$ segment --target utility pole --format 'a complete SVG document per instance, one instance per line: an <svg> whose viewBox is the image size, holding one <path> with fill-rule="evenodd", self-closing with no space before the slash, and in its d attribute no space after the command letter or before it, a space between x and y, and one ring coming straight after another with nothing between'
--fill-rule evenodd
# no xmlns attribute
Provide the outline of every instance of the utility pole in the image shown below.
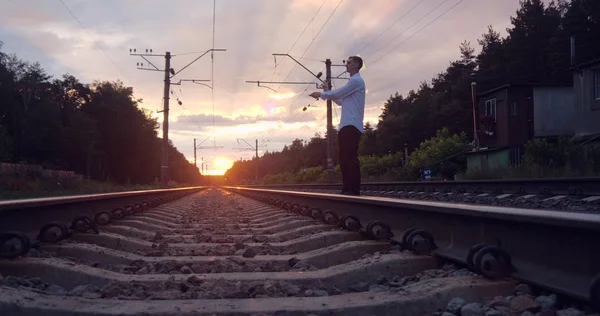
<svg viewBox="0 0 600 316"><path fill-rule="evenodd" d="M261 86L260 83L291 84L315 84L317 89L323 89L327 91L331 90L332 85L331 68L333 66L346 66L344 65L333 65L330 59L326 59L325 63L326 69L326 79L324 82L321 78L322 72L315 74L289 54L278 54L274 53L273 56L287 56L311 74L323 84L320 87L318 82L287 82L265 81L246 81L246 83L257 83L259 87L271 88L265 86ZM329 183L334 183L333 151L332 119L332 101L327 99L327 152L326 150L327 158L327 166ZM340 78L338 76L332 79L348 79L346 78Z"/></svg>
<svg viewBox="0 0 600 316"><path fill-rule="evenodd" d="M197 168L196 150L196 140L194 137L194 166Z"/></svg>
<svg viewBox="0 0 600 316"><path fill-rule="evenodd" d="M327 104L327 163L328 177L329 183L333 183L334 181L333 153L332 116L332 102L329 98L326 102ZM330 91L332 87L331 76L331 60L326 58L326 80L325 91Z"/></svg>
<svg viewBox="0 0 600 316"><path fill-rule="evenodd" d="M201 146L202 144L210 138L210 136L209 136L203 140L200 144L196 145L196 140L194 137L194 159L196 159L196 153L197 149L212 149L223 148L223 146L216 146L214 143L213 146ZM205 166L207 166L205 170L204 166L204 160L202 156L202 162L201 166L202 166L201 174L206 177L205 171L206 169L206 173L208 170L208 164ZM208 178L203 178L206 179L208 182Z"/></svg>
<svg viewBox="0 0 600 316"><path fill-rule="evenodd" d="M217 145L209 146L201 146L204 142L210 138L210 136L207 137L207 138L202 141L199 145L196 145L196 138L194 138L194 159L196 162L196 150L199 149L212 149L223 148L223 146L215 146ZM202 159L203 161L203 158Z"/></svg>
<svg viewBox="0 0 600 316"><path fill-rule="evenodd" d="M239 146L240 140L246 143L248 147L240 147L234 148L232 149L236 149L240 151L251 151L249 150L255 151L256 164L255 173L255 180L258 180L258 170L259 172L258 165L259 161L258 160L259 156L258 155L258 148L261 147L266 147L266 142L270 141L269 140L263 141L261 145L258 144L259 140L255 138L255 146L253 146L245 140L240 138L236 139ZM243 158L240 159L243 161Z"/></svg>
<svg viewBox="0 0 600 316"><path fill-rule="evenodd" d="M161 183L163 186L167 186L169 181L169 157L168 153L169 147L168 131L169 125L169 93L171 85L179 85L184 81L190 81L194 83L198 83L202 81L210 81L208 80L182 79L177 83L171 83L171 79L209 52L218 51L227 51L224 49L210 49L206 51L201 55L185 66L180 70L176 72L171 66L171 58L176 56L167 51L164 55L158 54L153 54L152 49L146 49L144 53L137 53L137 49L130 49L129 51L131 56L140 56L153 68L144 68L144 63L137 63L137 69L142 70L155 71L164 72L163 110L158 112L163 112L163 129L161 161ZM145 57L154 57L152 56L165 57L165 69L160 69L157 67L149 60Z"/></svg>
<svg viewBox="0 0 600 316"><path fill-rule="evenodd" d="M169 152L168 134L169 120L169 94L171 81L170 74L171 69L170 65L171 55L168 51L165 54L164 84L164 89L163 96L164 100L163 113L163 135L162 148L161 171L161 182L163 186L167 185L169 181Z"/></svg>
<svg viewBox="0 0 600 316"><path fill-rule="evenodd" d="M474 138L477 152L480 148L480 143L478 127L477 114L477 108L476 87L476 82L475 73L472 73L471 76L472 81L471 84L472 104L473 118Z"/></svg>

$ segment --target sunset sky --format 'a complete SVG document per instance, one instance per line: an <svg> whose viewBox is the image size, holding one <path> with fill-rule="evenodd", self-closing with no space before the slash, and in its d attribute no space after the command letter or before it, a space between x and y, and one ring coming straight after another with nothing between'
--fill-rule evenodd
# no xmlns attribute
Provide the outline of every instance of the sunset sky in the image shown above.
<svg viewBox="0 0 600 316"><path fill-rule="evenodd" d="M318 132L324 135L326 119L325 103L308 97L315 85L270 85L276 92L244 81L314 81L310 73L283 57L277 57L277 68L272 53L289 53L315 73L324 69L324 60L329 57L335 65L351 55L360 54L365 60L366 68L361 72L368 88L365 120L375 124L386 99L397 91L404 94L445 69L451 60L459 58L458 44L467 39L478 49L477 40L490 24L503 34L520 3L516 0L344 0L216 0L214 47L228 50L214 53L214 70L213 89L187 82L179 86L172 86L169 136L180 151L193 162L193 139L205 146L224 146L217 149L198 149L198 162L203 156L209 167L208 174L222 174L237 158L249 159L255 152L236 149L249 147L243 140L253 145L256 139L265 144L258 152L279 150L296 138L307 139ZM213 46L213 0L142 1L136 0L1 0L0 5L0 39L4 44L2 51L16 54L22 59L40 62L51 75L57 77L69 72L84 82L119 79L134 89L136 96L144 99L142 107L150 109L162 123L162 114L155 112L162 109L163 73L137 70L135 64L144 60L129 55L129 48L152 49L155 54L169 51L174 55L171 66L177 71ZM209 53L173 79L211 79L211 59ZM149 60L160 68L164 67L164 58L153 57ZM334 126L339 122L340 109L336 108L333 114ZM343 67L334 67L333 75L343 72ZM336 87L345 84L345 80L335 80ZM307 112L301 109L310 103Z"/></svg>

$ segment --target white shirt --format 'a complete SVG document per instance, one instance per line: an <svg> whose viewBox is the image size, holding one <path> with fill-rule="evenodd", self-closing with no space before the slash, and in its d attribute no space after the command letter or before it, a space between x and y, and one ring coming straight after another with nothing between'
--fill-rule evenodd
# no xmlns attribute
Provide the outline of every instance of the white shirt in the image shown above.
<svg viewBox="0 0 600 316"><path fill-rule="evenodd" d="M342 107L340 122L338 129L339 131L345 126L351 125L357 128L362 134L364 130L363 124L366 94L366 90L364 81L358 72L349 78L349 82L344 86L338 89L321 92L321 98L326 99L330 99L334 102Z"/></svg>

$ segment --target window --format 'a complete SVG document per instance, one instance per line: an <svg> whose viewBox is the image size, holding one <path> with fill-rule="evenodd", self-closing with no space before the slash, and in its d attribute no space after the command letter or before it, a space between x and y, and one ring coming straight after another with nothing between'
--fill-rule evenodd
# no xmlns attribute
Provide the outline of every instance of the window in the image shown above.
<svg viewBox="0 0 600 316"><path fill-rule="evenodd" d="M595 69L594 71L593 69L594 87L594 96L595 100L600 100L600 69Z"/></svg>
<svg viewBox="0 0 600 316"><path fill-rule="evenodd" d="M495 98L485 101L485 115L490 115L494 117L495 120L496 118L496 98Z"/></svg>
<svg viewBox="0 0 600 316"><path fill-rule="evenodd" d="M510 112L511 116L513 116L513 117L518 115L518 112L517 103L518 102L514 101L511 103Z"/></svg>

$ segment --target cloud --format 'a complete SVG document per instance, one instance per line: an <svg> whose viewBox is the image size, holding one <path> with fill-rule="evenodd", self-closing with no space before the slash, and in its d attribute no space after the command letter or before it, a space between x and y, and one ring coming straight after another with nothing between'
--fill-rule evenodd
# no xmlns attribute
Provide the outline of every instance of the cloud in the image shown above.
<svg viewBox="0 0 600 316"><path fill-rule="evenodd" d="M477 40L490 24L501 32L511 23L509 18L518 8L520 0L486 1L465 1L424 30L418 30L459 0L450 0L420 22L415 23L442 1L425 1L399 20L418 0L377 0L366 5L356 1L344 1L330 18L339 1L307 0L281 1L257 0L216 0L214 47L228 50L205 55L175 77L174 83L181 79L206 79L213 88L186 82L171 87L171 108L170 139L188 157L193 156L192 139L210 137L210 142L224 148L215 150L214 156L238 156L236 138L271 139L268 150L279 150L297 137L308 139L316 132L324 134L326 118L325 102L315 102L307 94L316 89L314 85L267 84L273 91L244 81L317 81L309 72L289 58L280 56L274 58L273 53L289 53L313 73L324 71L324 60L328 58L337 66L350 55L361 53L368 67L363 73L369 92L365 119L375 123L387 98L397 92L405 94L411 89L416 89L421 81L429 80L447 67L449 62L459 58L458 44L467 39L477 48ZM84 81L120 79L133 87L137 96L144 99L143 106L155 112L162 109L163 73L137 70L135 63L145 61L128 53L130 48L141 50L150 48L157 54L172 53L171 66L178 71L213 46L213 1L180 0L173 4L155 0L141 2L127 1L63 0L83 26L82 28L61 4L53 1L40 1L33 5L26 1L0 1L0 36L4 42L3 51L15 53L26 60L40 61L50 74L57 76L69 72ZM164 67L164 58L158 56L148 58L159 67ZM339 122L340 108L334 105L334 126ZM332 71L335 76L345 69L335 66ZM335 80L336 87L346 84L344 80ZM306 112L301 109L310 104Z"/></svg>

